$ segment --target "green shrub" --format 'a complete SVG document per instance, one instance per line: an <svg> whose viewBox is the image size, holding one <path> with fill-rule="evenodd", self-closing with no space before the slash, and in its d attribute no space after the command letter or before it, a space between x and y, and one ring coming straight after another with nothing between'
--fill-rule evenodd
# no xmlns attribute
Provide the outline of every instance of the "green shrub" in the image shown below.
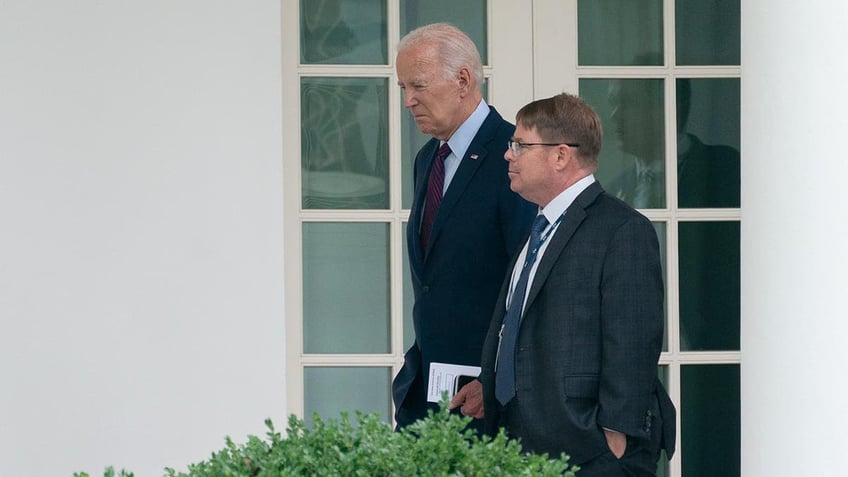
<svg viewBox="0 0 848 477"><path fill-rule="evenodd" d="M120 477L134 477L133 473L122 469L117 475L113 467L107 467L104 472L104 477ZM89 477L89 474L83 472L78 473L74 473L72 477Z"/></svg>
<svg viewBox="0 0 848 477"><path fill-rule="evenodd" d="M364 476L560 476L573 477L577 468L568 465L568 456L551 459L546 455L523 454L517 441L507 439L503 431L494 438L480 437L466 428L471 418L454 415L443 409L397 433L375 414L356 413L357 425L352 424L347 413L343 413L340 420L323 420L315 414L312 426L291 415L285 439L274 428L270 420L265 420L268 430L266 440L250 436L245 444L237 445L228 436L225 448L212 454L208 460L188 466L187 472L178 472L170 468L164 469L167 477L211 477ZM104 477L114 477L114 472L110 467ZM123 471L119 477L133 477ZM74 477L88 477L87 474L74 474Z"/></svg>

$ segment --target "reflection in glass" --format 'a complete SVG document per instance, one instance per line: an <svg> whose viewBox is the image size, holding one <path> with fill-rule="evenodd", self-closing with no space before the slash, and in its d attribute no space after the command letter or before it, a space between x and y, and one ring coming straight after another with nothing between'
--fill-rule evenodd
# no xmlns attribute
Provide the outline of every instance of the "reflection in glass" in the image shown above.
<svg viewBox="0 0 848 477"><path fill-rule="evenodd" d="M607 191L636 208L664 208L666 203L665 186L664 94L662 79L581 79L579 83L580 94L598 112L604 127L604 138L596 176Z"/></svg>
<svg viewBox="0 0 848 477"><path fill-rule="evenodd" d="M740 0L676 0L675 9L676 64L681 65L740 65L741 24L740 19Z"/></svg>
<svg viewBox="0 0 848 477"><path fill-rule="evenodd" d="M324 420L333 419L338 420L342 411L349 413L353 422L355 422L354 412L358 410L367 413L378 413L386 422L390 422L391 414L390 387L391 369L386 367L305 367L304 372L304 414L306 422L311 426L313 413L317 413Z"/></svg>
<svg viewBox="0 0 848 477"><path fill-rule="evenodd" d="M681 459L683 475L689 477L740 476L741 469L740 368L738 364L726 365L681 365Z"/></svg>
<svg viewBox="0 0 848 477"><path fill-rule="evenodd" d="M679 249L680 341L682 351L709 350L740 350L740 222L679 222Z"/></svg>
<svg viewBox="0 0 848 477"><path fill-rule="evenodd" d="M306 222L303 226L303 322L304 352L309 353L388 353L390 344L389 253L389 228L387 223L328 223Z"/></svg>
<svg viewBox="0 0 848 477"><path fill-rule="evenodd" d="M388 47L387 34L387 17L386 2L382 0L358 0L354 2L347 0L300 0L301 64L387 64Z"/></svg>
<svg viewBox="0 0 848 477"><path fill-rule="evenodd" d="M387 78L329 78L311 77L301 79L302 195L304 209L388 209L388 135Z"/></svg>
<svg viewBox="0 0 848 477"><path fill-rule="evenodd" d="M650 66L663 65L663 0L578 0L578 63L582 66L602 65L615 66L633 65Z"/></svg>
<svg viewBox="0 0 848 477"><path fill-rule="evenodd" d="M740 80L736 78L720 78L700 79L680 78L676 80L677 96L678 168L678 203L681 208L691 207L698 208L740 207Z"/></svg>
<svg viewBox="0 0 848 477"><path fill-rule="evenodd" d="M421 148L431 137L420 132L410 112L404 108L401 114L401 144L402 156L401 160L402 178L402 208L407 209L411 208L413 200L413 194L414 184L412 174L414 159L417 153ZM481 86L483 98L488 98L488 77ZM404 102L401 96L401 104Z"/></svg>
<svg viewBox="0 0 848 477"><path fill-rule="evenodd" d="M455 26L468 35L477 47L484 65L488 64L487 35L487 0L432 0L422 1L400 0L400 35L402 36L416 28L430 23L447 22Z"/></svg>

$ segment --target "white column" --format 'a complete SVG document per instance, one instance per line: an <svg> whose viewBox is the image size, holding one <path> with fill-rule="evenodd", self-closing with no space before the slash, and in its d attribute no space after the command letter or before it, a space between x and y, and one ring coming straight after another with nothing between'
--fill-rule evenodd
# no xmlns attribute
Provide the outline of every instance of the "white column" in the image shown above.
<svg viewBox="0 0 848 477"><path fill-rule="evenodd" d="M848 194L848 89L845 83L848 66L848 4L841 1L747 0L742 3L742 287L741 349L742 353L742 475L748 477L787 475L824 476L845 475L845 436L848 429Z"/></svg>
<svg viewBox="0 0 848 477"><path fill-rule="evenodd" d="M283 239L283 160L298 160L282 154L281 27L281 2L135 1L0 0L0 476L69 476L80 470L98 477L109 464L141 476L162 476L167 465L181 471L224 447L225 435L242 444L249 434L264 436L266 416L285 429L284 271Z"/></svg>

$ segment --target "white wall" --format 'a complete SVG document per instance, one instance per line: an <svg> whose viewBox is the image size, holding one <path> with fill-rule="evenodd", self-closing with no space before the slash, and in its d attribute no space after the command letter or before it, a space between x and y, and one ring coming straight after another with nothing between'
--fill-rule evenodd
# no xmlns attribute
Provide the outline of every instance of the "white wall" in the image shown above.
<svg viewBox="0 0 848 477"><path fill-rule="evenodd" d="M100 476L106 464L129 468L140 476L161 475L165 465L181 470L223 447L226 434L241 442L249 434L264 434L263 418L270 417L285 428L282 220L280 7L278 1L147 0L143 1L53 0L0 0L0 477L69 475L81 469Z"/></svg>
<svg viewBox="0 0 848 477"><path fill-rule="evenodd" d="M845 184L848 170L845 136L848 131L848 89L842 84L848 69L848 58L841 49L848 43L848 4L841 1L799 2L795 0L747 0L742 3L742 159L742 361L742 476L846 476L844 432L848 425L848 361L845 348L848 341L848 310L845 299L848 288L848 201Z"/></svg>

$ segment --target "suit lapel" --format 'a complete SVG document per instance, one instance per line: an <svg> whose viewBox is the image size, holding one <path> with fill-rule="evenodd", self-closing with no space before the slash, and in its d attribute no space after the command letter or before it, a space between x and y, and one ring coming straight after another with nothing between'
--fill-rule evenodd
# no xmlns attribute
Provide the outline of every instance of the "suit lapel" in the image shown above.
<svg viewBox="0 0 848 477"><path fill-rule="evenodd" d="M478 168L482 165L484 161L496 159L489 148L492 140L502 119L500 115L490 106L490 111L468 148L465 154L461 159L458 168L442 201L433 225L428 246L428 251L438 239L438 236L444 222L462 196ZM505 143L502 149L506 149Z"/></svg>
<svg viewBox="0 0 848 477"><path fill-rule="evenodd" d="M525 306L525 310L529 309L548 277L555 264L572 237L587 216L586 208L593 203L603 190L597 180L581 193L568 208L561 223L552 237L550 242L542 257L535 273Z"/></svg>

